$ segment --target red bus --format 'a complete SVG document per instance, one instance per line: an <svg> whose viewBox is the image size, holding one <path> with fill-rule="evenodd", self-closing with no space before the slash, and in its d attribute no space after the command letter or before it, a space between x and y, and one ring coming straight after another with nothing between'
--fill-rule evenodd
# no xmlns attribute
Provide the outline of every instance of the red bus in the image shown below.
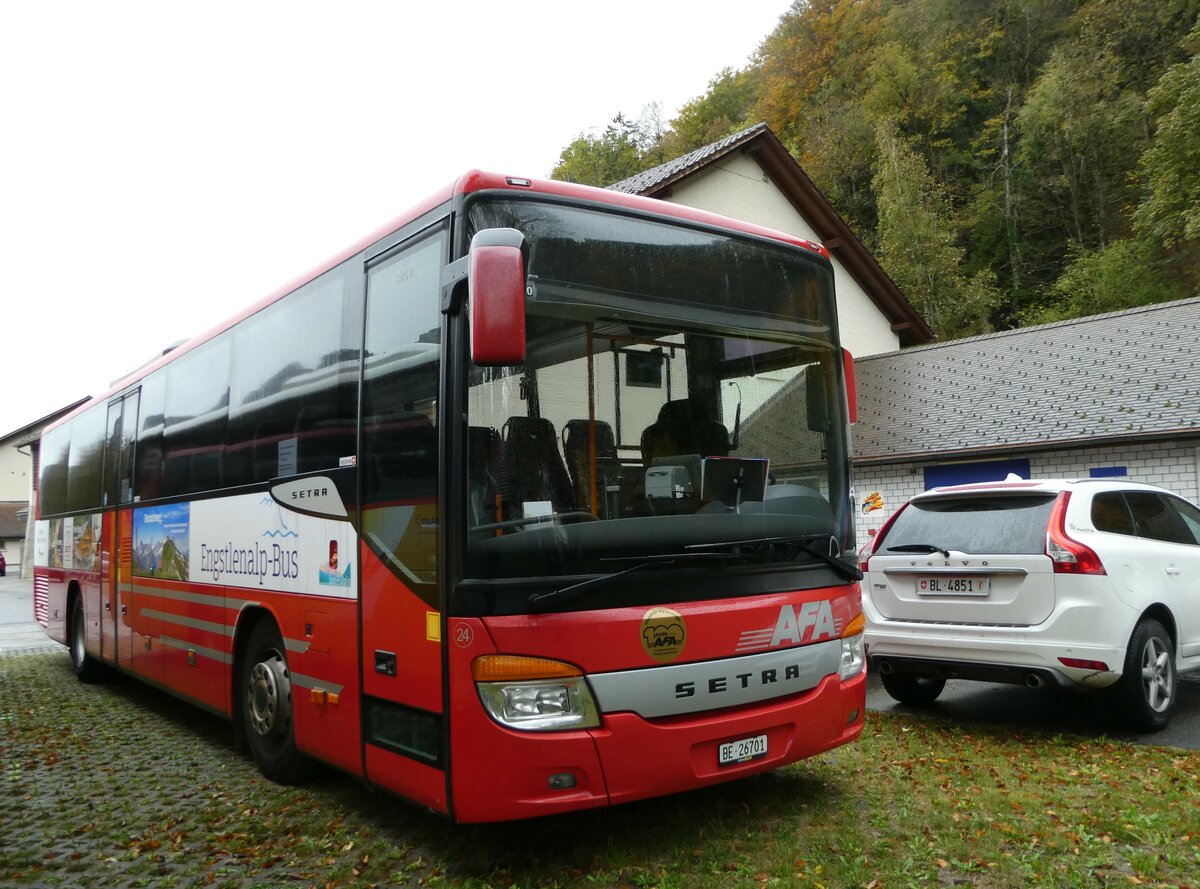
<svg viewBox="0 0 1200 889"><path fill-rule="evenodd" d="M288 784L316 759L460 822L516 819L622 802L714 784L780 766L851 741L861 733L865 698L861 597L854 547L849 464L850 356L839 347L831 263L819 245L677 205L567 184L473 172L386 228L228 322L156 359L47 430L41 440L35 542L35 616L50 636L68 646L76 673L86 682L115 667L228 719L266 777Z"/></svg>

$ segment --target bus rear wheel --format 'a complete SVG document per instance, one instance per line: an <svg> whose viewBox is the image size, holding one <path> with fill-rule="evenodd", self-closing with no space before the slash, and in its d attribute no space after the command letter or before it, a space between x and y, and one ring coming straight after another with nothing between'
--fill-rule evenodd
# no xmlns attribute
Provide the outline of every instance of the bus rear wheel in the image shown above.
<svg viewBox="0 0 1200 889"><path fill-rule="evenodd" d="M242 663L240 683L242 702L243 734L262 775L280 784L294 784L306 777L308 761L298 749L295 740L291 676L281 635L272 620L259 620L251 631Z"/></svg>
<svg viewBox="0 0 1200 889"><path fill-rule="evenodd" d="M84 610L80 601L75 598L70 609L70 620L69 649L74 673L79 680L85 683L94 683L100 678L103 668L102 664L88 653L85 648L86 628Z"/></svg>

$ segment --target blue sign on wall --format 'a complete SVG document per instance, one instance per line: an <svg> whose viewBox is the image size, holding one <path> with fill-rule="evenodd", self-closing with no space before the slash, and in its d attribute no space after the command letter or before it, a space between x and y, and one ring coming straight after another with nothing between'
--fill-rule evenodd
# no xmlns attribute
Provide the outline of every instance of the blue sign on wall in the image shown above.
<svg viewBox="0 0 1200 889"><path fill-rule="evenodd" d="M1018 459L949 464L931 466L924 468L924 482L926 490L936 487L996 481L1003 481L1011 472L1025 479L1029 479L1031 475L1030 463L1029 459Z"/></svg>

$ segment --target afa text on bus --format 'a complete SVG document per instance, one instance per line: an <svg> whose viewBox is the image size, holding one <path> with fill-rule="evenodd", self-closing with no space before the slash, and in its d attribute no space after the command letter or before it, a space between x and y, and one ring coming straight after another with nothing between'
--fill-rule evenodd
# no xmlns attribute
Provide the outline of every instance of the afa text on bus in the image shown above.
<svg viewBox="0 0 1200 889"><path fill-rule="evenodd" d="M462 823L514 819L600 806L696 788L776 768L858 738L866 698L860 578L854 555L848 440L853 411L852 360L839 344L831 262L823 248L800 239L664 202L557 182L534 182L475 171L315 272L132 374L46 431L41 439L35 541L35 617L51 637L67 645L81 680L115 667L229 719L266 777L292 783L316 759Z"/></svg>

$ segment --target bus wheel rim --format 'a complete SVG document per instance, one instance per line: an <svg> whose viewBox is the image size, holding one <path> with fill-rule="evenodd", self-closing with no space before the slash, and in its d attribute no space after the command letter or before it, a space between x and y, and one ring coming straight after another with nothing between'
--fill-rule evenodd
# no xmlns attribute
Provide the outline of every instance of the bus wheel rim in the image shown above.
<svg viewBox="0 0 1200 889"><path fill-rule="evenodd" d="M275 656L254 665L251 671L248 692L248 708L251 726L258 735L267 737L275 733L287 724L290 704L290 683L281 658Z"/></svg>

